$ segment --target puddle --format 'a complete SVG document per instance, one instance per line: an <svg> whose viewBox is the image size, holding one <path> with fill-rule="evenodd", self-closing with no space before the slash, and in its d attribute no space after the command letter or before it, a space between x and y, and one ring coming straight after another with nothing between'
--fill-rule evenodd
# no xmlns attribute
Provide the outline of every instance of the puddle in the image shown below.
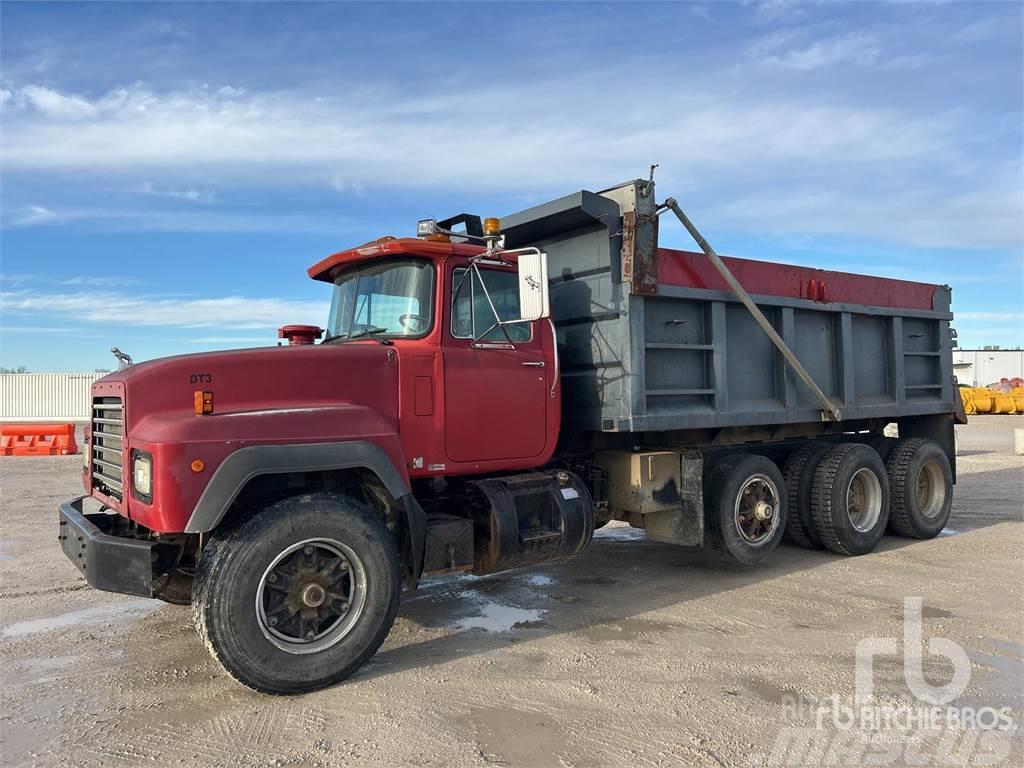
<svg viewBox="0 0 1024 768"><path fill-rule="evenodd" d="M470 711L473 730L481 758L488 764L507 766L512 765L566 765L558 756L566 747L566 733L552 716L546 712L521 710L507 707L489 709L473 707Z"/></svg>
<svg viewBox="0 0 1024 768"><path fill-rule="evenodd" d="M533 626L540 626L539 622L544 611L537 609L525 609L499 603L489 599L479 599L478 604L478 614L458 619L456 625L460 630L473 629L482 629L489 632L507 632L517 628L529 628Z"/></svg>
<svg viewBox="0 0 1024 768"><path fill-rule="evenodd" d="M591 625L580 632L584 637L593 642L621 641L627 642L643 640L645 635L660 634L676 628L671 623L647 619L630 618Z"/></svg>
<svg viewBox="0 0 1024 768"><path fill-rule="evenodd" d="M554 579L548 576L542 575L534 575L527 578L527 583L533 586L542 587L549 586L554 584Z"/></svg>
<svg viewBox="0 0 1024 768"><path fill-rule="evenodd" d="M644 541L646 531L626 525L613 526L608 525L595 531L593 535L595 539L629 542Z"/></svg>
<svg viewBox="0 0 1024 768"><path fill-rule="evenodd" d="M781 704L799 699L801 695L798 691L792 688L782 687L770 681L760 678L744 678L745 688L756 696L772 704Z"/></svg>
<svg viewBox="0 0 1024 768"><path fill-rule="evenodd" d="M141 599L127 602L104 605L70 612L53 617L29 620L13 623L0 628L0 638L8 639L21 638L35 634L64 628L124 621L151 613L162 606L161 602L148 599Z"/></svg>
<svg viewBox="0 0 1024 768"><path fill-rule="evenodd" d="M938 535L938 537L945 537L958 535L959 531L951 528L943 528Z"/></svg>
<svg viewBox="0 0 1024 768"><path fill-rule="evenodd" d="M580 585L611 586L617 584L618 580L603 576L596 576L594 577L582 577L571 580L573 584Z"/></svg>

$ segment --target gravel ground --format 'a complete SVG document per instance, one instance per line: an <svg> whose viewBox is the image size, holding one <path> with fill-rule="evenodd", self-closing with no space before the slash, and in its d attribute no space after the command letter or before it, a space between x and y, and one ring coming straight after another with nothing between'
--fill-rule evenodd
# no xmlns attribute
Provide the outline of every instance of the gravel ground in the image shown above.
<svg viewBox="0 0 1024 768"><path fill-rule="evenodd" d="M1024 458L1012 454L1012 428L1024 426L1024 417L982 416L959 430L960 476L948 530L938 539L918 543L888 536L873 555L852 559L784 546L768 566L746 569L706 555L645 542L639 532L616 526L603 529L587 553L566 564L489 577L434 580L405 599L397 622L382 651L351 680L330 690L288 699L252 694L229 680L208 656L190 626L188 609L88 589L56 544L57 503L79 493L79 457L0 459L3 510L0 526L0 673L3 685L0 756L3 766L338 766L343 765L504 766L1023 765L1020 731L837 729L807 710L832 698L853 703L855 644L868 637L903 639L904 597L922 597L924 638L949 638L964 649L970 661L970 683L950 705L960 712L1005 707L1004 716L1019 725L1024 709L1024 626L1022 622ZM900 656L888 654L874 663L875 695L890 707L914 705ZM925 647L923 677L937 686L950 680L954 666Z"/></svg>

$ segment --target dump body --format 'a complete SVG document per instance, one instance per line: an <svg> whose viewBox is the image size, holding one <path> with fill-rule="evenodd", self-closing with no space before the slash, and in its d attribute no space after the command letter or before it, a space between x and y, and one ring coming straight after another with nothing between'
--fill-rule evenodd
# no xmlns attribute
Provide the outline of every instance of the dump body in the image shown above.
<svg viewBox="0 0 1024 768"><path fill-rule="evenodd" d="M511 247L534 245L548 252L552 312L558 335L562 367L564 428L595 432L653 432L822 422L822 408L703 254L659 248L653 184L641 180L599 194L583 191L505 218L506 243ZM955 400L949 323L951 319L949 287L746 260L725 258L727 264L825 394L841 409L844 423L954 413Z"/></svg>

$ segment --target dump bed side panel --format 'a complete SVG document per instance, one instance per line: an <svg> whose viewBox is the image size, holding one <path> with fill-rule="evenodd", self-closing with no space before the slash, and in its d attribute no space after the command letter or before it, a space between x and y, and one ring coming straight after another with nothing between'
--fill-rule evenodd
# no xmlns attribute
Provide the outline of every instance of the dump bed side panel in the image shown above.
<svg viewBox="0 0 1024 768"><path fill-rule="evenodd" d="M536 245L548 252L552 310L562 360L565 421L573 429L609 432L648 432L821 422L822 410L739 300L711 277L695 253L649 250L651 232L630 232L632 217L623 219L621 188L610 195L582 192L503 219L508 246ZM823 391L841 407L844 420L889 419L954 412L954 399L949 326L949 289L945 287L848 275L746 260L731 260L748 291ZM640 280L644 266L657 263L658 281ZM832 299L871 298L872 304Z"/></svg>

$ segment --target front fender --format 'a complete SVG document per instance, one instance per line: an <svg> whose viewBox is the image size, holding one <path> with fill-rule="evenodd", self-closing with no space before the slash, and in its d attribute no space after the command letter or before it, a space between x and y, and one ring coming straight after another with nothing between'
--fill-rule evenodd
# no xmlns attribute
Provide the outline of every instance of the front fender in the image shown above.
<svg viewBox="0 0 1024 768"><path fill-rule="evenodd" d="M377 476L392 497L400 502L404 511L408 536L406 585L413 589L416 585L422 570L427 518L425 513L411 492L405 479L395 466L387 452L377 444L363 439L336 443L324 443L253 446L240 449L227 457L217 470L201 496L185 528L185 533L203 533L215 529L249 480L262 475L295 472L327 471L342 469L367 469Z"/></svg>
<svg viewBox="0 0 1024 768"><path fill-rule="evenodd" d="M369 469L380 479L392 497L400 500L410 493L409 487L385 451L378 445L369 441L358 440L342 442L252 446L240 449L231 454L221 463L203 492L185 528L185 533L199 533L211 531L217 526L240 492L250 480L261 475L295 472L310 472L358 468Z"/></svg>

